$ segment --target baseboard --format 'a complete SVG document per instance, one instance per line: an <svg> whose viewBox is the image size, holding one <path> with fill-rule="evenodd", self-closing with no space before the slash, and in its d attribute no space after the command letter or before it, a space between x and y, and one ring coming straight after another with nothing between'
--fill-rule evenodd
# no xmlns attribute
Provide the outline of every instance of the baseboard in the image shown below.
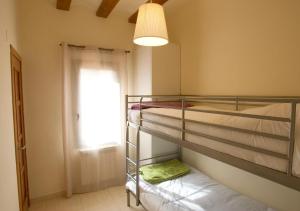
<svg viewBox="0 0 300 211"><path fill-rule="evenodd" d="M46 195L39 197L35 198L31 198L30 201L31 203L35 203L41 201L55 198L60 197L64 197L66 195L65 192L66 191L60 191L62 192L58 192L51 194Z"/></svg>

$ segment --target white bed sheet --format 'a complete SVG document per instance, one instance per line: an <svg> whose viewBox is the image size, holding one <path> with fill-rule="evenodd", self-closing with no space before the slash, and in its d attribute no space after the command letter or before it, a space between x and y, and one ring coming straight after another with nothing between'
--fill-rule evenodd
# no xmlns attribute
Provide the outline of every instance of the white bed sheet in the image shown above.
<svg viewBox="0 0 300 211"><path fill-rule="evenodd" d="M212 211L272 211L275 210L262 203L234 191L222 185L195 169L191 168L191 172L184 176L168 181L163 182L159 184L153 185L142 180L140 180L140 201L147 210L152 211ZM135 183L131 181L128 181L125 187L135 193Z"/></svg>
<svg viewBox="0 0 300 211"><path fill-rule="evenodd" d="M186 111L185 117L187 119L228 126L273 134L285 136L289 136L290 123L282 122L239 117L190 111ZM188 129L196 131L241 143L251 146L257 147L284 154L288 154L288 142L239 132L208 126L192 123L186 123L186 129ZM186 134L186 140L204 146L214 149L251 162L277 170L284 172L286 172L288 165L287 160L282 159L271 156L222 143L197 136ZM274 104L267 106L248 109L238 112L243 113L281 117L290 117L290 104ZM297 108L295 142L294 159L292 172L294 176L300 177L300 108L298 105ZM144 118L180 128L181 126L181 121L175 119L147 114L143 114ZM143 122L144 126L164 133L177 138L182 137L179 131L155 124ZM145 110L148 112L181 118L181 110L162 108L151 108ZM136 123L139 123L139 111L135 110L131 110L129 113L129 120ZM195 106L193 108L213 110L214 108L203 106Z"/></svg>

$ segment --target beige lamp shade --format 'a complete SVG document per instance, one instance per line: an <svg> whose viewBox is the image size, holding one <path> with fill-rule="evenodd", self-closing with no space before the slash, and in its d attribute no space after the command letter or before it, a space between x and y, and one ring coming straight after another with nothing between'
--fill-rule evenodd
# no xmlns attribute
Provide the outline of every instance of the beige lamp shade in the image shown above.
<svg viewBox="0 0 300 211"><path fill-rule="evenodd" d="M168 35L166 23L165 19L164 10L162 6L158 4L154 3L147 3L140 6L135 30L134 39L134 43L138 45L147 46L160 46L168 44Z"/></svg>

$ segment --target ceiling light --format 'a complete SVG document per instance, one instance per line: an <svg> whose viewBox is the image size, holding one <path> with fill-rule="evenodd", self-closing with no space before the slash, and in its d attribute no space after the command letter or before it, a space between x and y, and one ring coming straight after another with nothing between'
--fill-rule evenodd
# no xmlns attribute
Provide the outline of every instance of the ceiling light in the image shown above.
<svg viewBox="0 0 300 211"><path fill-rule="evenodd" d="M168 34L167 29L163 7L159 4L153 3L146 3L141 6L140 6L138 14L137 20L134 37L134 43L138 45L147 46L160 46L168 44Z"/></svg>

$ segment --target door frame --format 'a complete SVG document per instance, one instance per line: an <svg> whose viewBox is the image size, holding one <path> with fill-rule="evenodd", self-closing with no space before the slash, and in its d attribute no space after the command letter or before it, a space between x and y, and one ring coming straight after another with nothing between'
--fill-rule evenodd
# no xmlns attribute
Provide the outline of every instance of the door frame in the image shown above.
<svg viewBox="0 0 300 211"><path fill-rule="evenodd" d="M16 163L16 169L17 177L18 191L19 207L20 211L26 211L30 205L29 191L28 180L28 174L27 159L26 150L25 153L25 157L26 163L25 161L24 171L26 171L26 181L26 186L25 190L24 190L27 197L27 204L24 206L22 199L21 185L21 176L19 170L19 155L18 136L17 127L18 129L17 122L17 116L16 111L17 105L15 93L15 88L14 71L13 62L12 58L15 57L20 61L20 66L21 78L22 80L22 58L12 45L10 45L10 53L11 71L11 75L12 97L13 116L14 134L15 153ZM22 82L21 80L20 89L21 93L22 113L22 119L23 123L21 127L23 128L23 132L22 137L24 139L25 147L26 147L25 129L24 120L24 109L23 104L24 106L23 97L23 91Z"/></svg>

